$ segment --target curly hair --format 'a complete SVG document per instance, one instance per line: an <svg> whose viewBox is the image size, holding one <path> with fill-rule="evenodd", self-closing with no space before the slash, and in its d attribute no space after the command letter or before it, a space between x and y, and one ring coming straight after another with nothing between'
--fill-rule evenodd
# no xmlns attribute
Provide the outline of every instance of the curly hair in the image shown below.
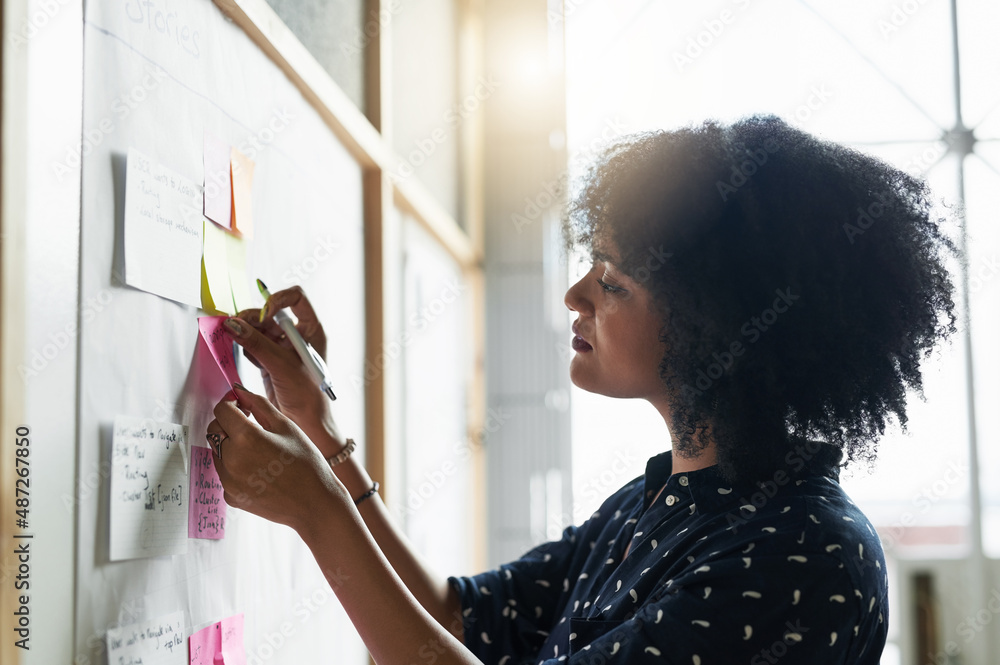
<svg viewBox="0 0 1000 665"><path fill-rule="evenodd" d="M711 120L695 127L630 135L607 147L590 168L569 205L562 224L567 249L579 248L598 259L603 242L611 240L620 257L618 268L648 289L663 323L659 338L667 346L658 370L671 401L670 428L680 455L697 452L701 438L692 435L710 425L720 471L730 480L763 480L792 459L796 445L816 439L835 445L849 461L863 460L870 466L890 413L906 428L906 387L914 388L924 400L919 363L942 337L956 332L954 288L940 250L962 254L940 227L950 219L937 213L925 182L853 149L818 139L773 116L752 116L727 126Z"/></svg>

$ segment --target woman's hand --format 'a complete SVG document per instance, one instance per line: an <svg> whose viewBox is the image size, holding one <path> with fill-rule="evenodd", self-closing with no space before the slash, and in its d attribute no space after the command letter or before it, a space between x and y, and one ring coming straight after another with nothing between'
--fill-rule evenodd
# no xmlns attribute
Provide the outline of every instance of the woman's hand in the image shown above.
<svg viewBox="0 0 1000 665"><path fill-rule="evenodd" d="M261 322L261 309L248 309L227 320L226 325L235 341L243 347L245 356L260 369L268 397L282 413L295 422L318 445L323 441L331 450L321 449L325 457L335 454L343 446L343 440L332 417L329 401L303 363L283 331L273 319L265 317ZM314 310L300 287L296 286L273 294L266 305L265 315L289 307L298 320L296 327L304 339L325 359L326 336Z"/></svg>
<svg viewBox="0 0 1000 665"><path fill-rule="evenodd" d="M268 520L287 525L300 532L309 527L311 519L320 514L317 508L332 499L349 500L346 490L334 477L325 461L300 429L265 398L240 388L235 389L238 402L228 394L214 408L216 419L209 423L206 436L215 453L213 459L224 489L224 498L228 504L255 514ZM243 409L252 414L256 422L248 418Z"/></svg>

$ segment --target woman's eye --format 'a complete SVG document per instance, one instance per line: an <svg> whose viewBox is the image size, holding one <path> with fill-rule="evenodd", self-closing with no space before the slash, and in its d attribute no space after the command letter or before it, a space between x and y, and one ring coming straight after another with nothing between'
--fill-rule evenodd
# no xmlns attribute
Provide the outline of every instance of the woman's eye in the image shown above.
<svg viewBox="0 0 1000 665"><path fill-rule="evenodd" d="M605 292L613 293L623 291L623 289L609 284L605 282L601 279L597 278L598 283Z"/></svg>

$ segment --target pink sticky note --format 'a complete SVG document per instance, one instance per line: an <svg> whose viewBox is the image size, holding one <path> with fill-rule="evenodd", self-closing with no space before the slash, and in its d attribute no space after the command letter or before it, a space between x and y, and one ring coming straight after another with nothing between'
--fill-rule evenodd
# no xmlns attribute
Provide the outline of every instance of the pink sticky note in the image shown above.
<svg viewBox="0 0 1000 665"><path fill-rule="evenodd" d="M221 624L217 622L192 634L189 639L189 657L190 665L216 665L221 662ZM215 660L218 654L219 660Z"/></svg>
<svg viewBox="0 0 1000 665"><path fill-rule="evenodd" d="M228 229L232 228L232 187L230 146L206 131L204 135L204 215L222 227Z"/></svg>
<svg viewBox="0 0 1000 665"><path fill-rule="evenodd" d="M232 388L237 383L243 383L238 375L232 347L233 341L223 323L227 317L223 316L216 316L212 317L199 317L199 330L219 368Z"/></svg>
<svg viewBox="0 0 1000 665"><path fill-rule="evenodd" d="M223 496L223 487L211 457L213 452L208 448L198 446L192 448L189 509L188 538L220 539L224 537L227 505Z"/></svg>
<svg viewBox="0 0 1000 665"><path fill-rule="evenodd" d="M221 623L221 630L222 634L221 649L224 665L246 665L247 661L245 652L243 636L244 632L244 617L242 613L225 619Z"/></svg>
<svg viewBox="0 0 1000 665"><path fill-rule="evenodd" d="M193 634L189 639L190 665L246 665L246 657L243 643L244 617L242 613L224 619L209 626Z"/></svg>

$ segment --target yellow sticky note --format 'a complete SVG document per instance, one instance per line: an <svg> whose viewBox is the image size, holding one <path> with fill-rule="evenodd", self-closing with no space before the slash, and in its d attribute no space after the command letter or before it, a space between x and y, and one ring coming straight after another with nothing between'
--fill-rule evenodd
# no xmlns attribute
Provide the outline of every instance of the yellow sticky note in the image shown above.
<svg viewBox="0 0 1000 665"><path fill-rule="evenodd" d="M226 238L226 252L230 285L233 301L238 312L253 306L248 281L246 266L247 241L243 238L230 234L224 234Z"/></svg>
<svg viewBox="0 0 1000 665"><path fill-rule="evenodd" d="M248 238L252 238L253 234L252 203L252 185L254 166L254 162L234 147L231 150L232 196L232 206L233 228Z"/></svg>
<svg viewBox="0 0 1000 665"><path fill-rule="evenodd" d="M235 314L236 310L234 306L229 271L229 261L227 251L227 239L231 235L208 220L204 220L204 246L202 266L202 303L205 310L212 313L219 312L231 315Z"/></svg>

